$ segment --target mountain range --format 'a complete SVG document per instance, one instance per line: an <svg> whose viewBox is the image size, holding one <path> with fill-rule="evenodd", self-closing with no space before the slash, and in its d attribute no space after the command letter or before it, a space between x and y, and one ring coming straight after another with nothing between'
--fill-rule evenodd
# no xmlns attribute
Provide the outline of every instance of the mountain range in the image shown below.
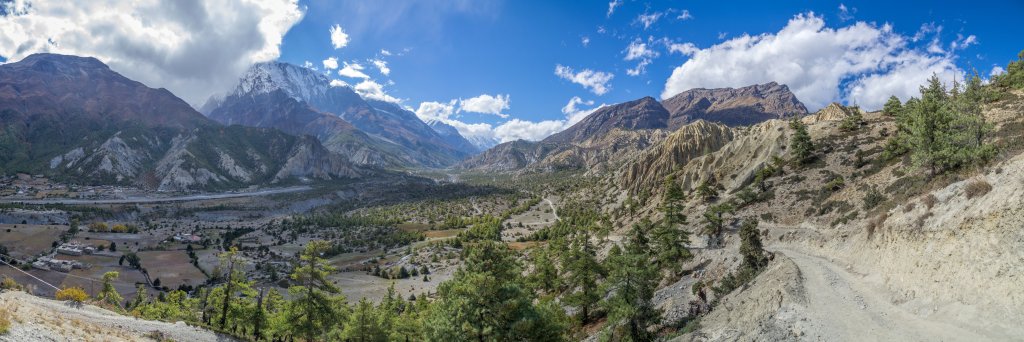
<svg viewBox="0 0 1024 342"><path fill-rule="evenodd" d="M455 163L478 150L452 128L442 127L437 130L421 120L413 113L393 103L363 98L350 87L343 85L332 85L327 77L316 71L286 63L269 62L255 64L243 75L234 90L225 97L213 97L201 109L211 118L224 124L234 124L257 127L275 128L295 135L309 135L317 138L330 150L348 158L352 163L385 167L444 167Z"/></svg>
<svg viewBox="0 0 1024 342"><path fill-rule="evenodd" d="M660 102L650 97L601 108L567 129L538 142L518 141L504 143L463 161L457 168L485 171L500 171L576 169L600 170L617 167L627 156L639 153L689 124L701 123L699 131L725 132L729 127L753 125L767 120L806 115L807 109L786 86L771 82L742 88L696 89L688 90Z"/></svg>
<svg viewBox="0 0 1024 342"><path fill-rule="evenodd" d="M425 122L399 104L364 98L347 85L335 85L321 72L285 63L274 62L254 64L228 95L212 97L201 109L205 116L165 89L153 89L118 74L94 58L39 54L0 67L0 116L4 124L0 137L2 173L29 172L99 184L131 184L162 190L185 190L223 188L311 179L355 178L389 168L455 168L489 171L580 169L596 170L618 169L624 161L681 132L715 132L716 138L703 137L702 141L727 141L735 134L729 127L746 126L773 119L806 114L807 110L785 85L770 83L739 88L691 89L660 102L650 97L603 107L568 128L537 142L511 141L480 152L479 143L465 139L455 127L439 121Z"/></svg>
<svg viewBox="0 0 1024 342"><path fill-rule="evenodd" d="M86 184L122 184L167 191L232 188L258 184L284 183L312 179L356 178L376 172L355 165L335 153L331 153L314 138L286 134L276 129L223 125L205 117L166 89L154 89L122 76L94 58L47 54L34 54L14 63L0 65L0 171L5 174L21 172L45 174L55 178Z"/></svg>

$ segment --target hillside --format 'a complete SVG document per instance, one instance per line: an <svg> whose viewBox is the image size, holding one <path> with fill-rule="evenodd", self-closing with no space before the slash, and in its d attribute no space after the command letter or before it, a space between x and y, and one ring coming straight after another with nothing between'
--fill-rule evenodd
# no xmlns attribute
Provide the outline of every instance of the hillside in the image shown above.
<svg viewBox="0 0 1024 342"><path fill-rule="evenodd" d="M0 335L0 341L126 341L168 340L179 341L230 341L235 339L181 323L172 323L144 320L126 316L88 304L76 306L64 302L41 298L19 291L2 291L0 295L0 307L3 307L12 323L7 333Z"/></svg>
<svg viewBox="0 0 1024 342"><path fill-rule="evenodd" d="M670 129L675 129L690 122L698 120L704 120L721 123L731 126L747 126L771 119L778 119L795 116L802 116L809 112L806 108L789 89L786 85L770 82L765 84L755 85L740 88L694 89L688 90L663 100L662 104L671 114L668 124Z"/></svg>
<svg viewBox="0 0 1024 342"><path fill-rule="evenodd" d="M39 54L0 67L0 116L4 126L0 136L0 171L6 174L20 172L46 175L80 184L122 184L167 191L233 188L293 181L300 178L319 179L353 178L365 173L335 154L329 153L316 140L286 135L278 130L224 126L206 118L166 90L150 88L117 74L95 59L61 55Z"/></svg>

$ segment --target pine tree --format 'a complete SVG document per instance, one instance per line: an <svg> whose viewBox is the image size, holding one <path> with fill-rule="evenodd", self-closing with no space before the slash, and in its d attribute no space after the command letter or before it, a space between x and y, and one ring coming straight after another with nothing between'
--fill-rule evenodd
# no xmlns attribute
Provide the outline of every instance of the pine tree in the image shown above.
<svg viewBox="0 0 1024 342"><path fill-rule="evenodd" d="M531 255L531 259L533 266L531 273L527 277L527 283L533 288L541 291L547 294L556 294L562 286L559 271L554 261L556 257L548 246L543 248L536 248Z"/></svg>
<svg viewBox="0 0 1024 342"><path fill-rule="evenodd" d="M767 265L768 260L765 254L760 236L760 232L757 230L758 222L756 218L749 218L743 221L740 231L740 235L741 241L740 252L743 257L745 266L755 269L760 269Z"/></svg>
<svg viewBox="0 0 1024 342"><path fill-rule="evenodd" d="M331 331L335 324L344 321L346 313L345 297L339 294L340 290L325 277L336 269L320 256L330 248L328 241L316 240L309 242L300 254L299 262L290 277L297 285L290 287L289 292L293 299L290 304L287 314L292 334L310 340L319 340L327 332Z"/></svg>
<svg viewBox="0 0 1024 342"><path fill-rule="evenodd" d="M590 242L590 237L585 230L579 233L563 263L567 273L565 281L569 292L565 295L564 299L567 304L577 309L577 319L580 325L585 325L589 323L593 309L602 298L598 285L598 281L606 276L606 272L596 257L596 252Z"/></svg>
<svg viewBox="0 0 1024 342"><path fill-rule="evenodd" d="M884 105L882 111L884 115L895 117L899 115L903 108L900 99L893 95L887 101Z"/></svg>
<svg viewBox="0 0 1024 342"><path fill-rule="evenodd" d="M806 126L802 121L795 117L789 123L790 128L794 131L790 141L790 153L794 160L801 164L805 164L811 161L814 155L814 145L808 132Z"/></svg>
<svg viewBox="0 0 1024 342"><path fill-rule="evenodd" d="M670 175L665 182L665 193L663 197L661 209L665 218L652 231L653 239L655 246L655 263L662 269L669 269L673 275L678 275L680 269L678 265L693 258L693 256L686 246L690 243L690 233L680 226L686 224L687 216L683 213L685 201L685 195L680 185Z"/></svg>
<svg viewBox="0 0 1024 342"><path fill-rule="evenodd" d="M437 297L424 324L426 340L447 341L475 340L480 341L557 341L564 340L565 327L561 324L565 319L551 316L559 313L534 305L535 295L524 287L519 264L514 253L505 244L494 241L484 240L468 246L465 252L465 263L454 275L452 279L441 284L437 291Z"/></svg>
<svg viewBox="0 0 1024 342"><path fill-rule="evenodd" d="M388 340L388 333L381 321L381 315L366 298L362 298L355 306L346 323L340 333L333 333L332 340L347 341L372 342L384 342Z"/></svg>
<svg viewBox="0 0 1024 342"><path fill-rule="evenodd" d="M928 85L921 87L921 99L908 114L910 115L910 148L912 160L916 167L924 167L929 170L929 176L935 176L943 162L943 151L949 148L950 139L946 133L953 118L950 109L946 104L948 95L946 88L934 74L928 81Z"/></svg>
<svg viewBox="0 0 1024 342"><path fill-rule="evenodd" d="M603 287L609 295L604 305L608 314L604 335L605 339L613 341L653 341L657 335L647 330L649 326L657 323L661 317L661 311L655 307L652 299L658 282L659 272L650 261L650 252L644 226L634 225L632 235L625 248L615 254L610 254L606 260L610 273Z"/></svg>
<svg viewBox="0 0 1024 342"><path fill-rule="evenodd" d="M729 203L722 203L722 204L711 206L706 209L703 215L705 223L703 228L702 233L707 236L708 243L707 244L709 248L718 246L720 238L724 231L725 223L724 215L732 212L733 208Z"/></svg>

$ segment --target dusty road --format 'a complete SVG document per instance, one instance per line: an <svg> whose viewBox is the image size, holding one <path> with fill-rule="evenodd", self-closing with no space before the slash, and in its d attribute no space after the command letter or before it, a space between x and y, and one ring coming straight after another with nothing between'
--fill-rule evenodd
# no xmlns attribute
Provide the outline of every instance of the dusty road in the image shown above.
<svg viewBox="0 0 1024 342"><path fill-rule="evenodd" d="M989 336L984 332L958 326L952 322L941 322L908 312L904 309L893 304L888 298L886 291L864 281L861 275L849 272L846 268L823 258L786 248L779 248L774 250L793 260L802 274L803 285L808 301L805 315L812 320L811 325L816 328L806 336L827 341L981 341L1000 340L996 337Z"/></svg>

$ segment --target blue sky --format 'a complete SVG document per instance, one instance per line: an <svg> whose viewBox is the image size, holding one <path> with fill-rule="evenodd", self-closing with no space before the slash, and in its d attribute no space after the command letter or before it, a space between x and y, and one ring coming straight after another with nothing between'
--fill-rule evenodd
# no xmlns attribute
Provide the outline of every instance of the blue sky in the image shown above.
<svg viewBox="0 0 1024 342"><path fill-rule="evenodd" d="M776 34L798 16L823 21L825 29L841 29L859 24L879 30L891 24L891 35L907 40L901 48L886 48L883 52L919 51L924 59L932 55L948 61L961 70L977 69L984 75L1015 57L1021 49L1022 28L1013 24L1024 11L1024 2L936 2L921 3L836 1L810 3L745 1L725 5L694 1L621 1L609 12L609 1L504 1L434 2L386 1L337 3L333 1L314 0L299 3L307 7L306 17L285 35L279 59L297 64L308 61L323 71L322 60L331 57L365 67L361 70L389 94L416 110L422 102L450 103L453 99L469 99L483 94L508 96L507 118L462 110L448 118L464 122L497 125L514 118L532 122L566 119L562 109L574 96L593 105L578 105L582 109L649 96L660 98L674 69L692 56L668 51L671 44L692 43L696 49L705 49L744 35ZM555 75L558 64L577 72L588 69L613 75L605 92L596 92ZM854 103L844 88L863 74L885 75L887 68L841 73L836 97L818 96L814 98ZM629 75L645 58L626 60L631 42L644 43L650 62L638 75ZM348 44L337 49L331 44L329 28L337 24L348 37ZM390 75L380 74L370 60L386 60ZM782 41L773 47L799 49L815 46L788 46ZM362 80L331 75L352 85ZM804 100L813 109L822 102ZM683 85L702 85L698 79ZM391 52L391 56L382 56L381 49ZM942 49L928 52L933 45Z"/></svg>
<svg viewBox="0 0 1024 342"><path fill-rule="evenodd" d="M440 120L456 126L466 137L489 143L522 138L536 140L565 128L600 106L651 96L660 99L693 87L736 87L771 81L787 84L812 111L836 100L875 109L891 94L905 99L915 94L919 84L934 73L947 82L965 76L973 67L984 77L1014 58L1024 46L1024 29L1017 18L1024 12L1023 1L823 1L807 2L785 1L630 1L393 0L381 1L261 0L180 1L176 0L92 1L0 0L0 62L13 62L38 51L97 57L115 70L153 87L165 87L198 108L209 98L230 90L250 64L274 59L314 67L368 97L399 102L427 120Z"/></svg>

